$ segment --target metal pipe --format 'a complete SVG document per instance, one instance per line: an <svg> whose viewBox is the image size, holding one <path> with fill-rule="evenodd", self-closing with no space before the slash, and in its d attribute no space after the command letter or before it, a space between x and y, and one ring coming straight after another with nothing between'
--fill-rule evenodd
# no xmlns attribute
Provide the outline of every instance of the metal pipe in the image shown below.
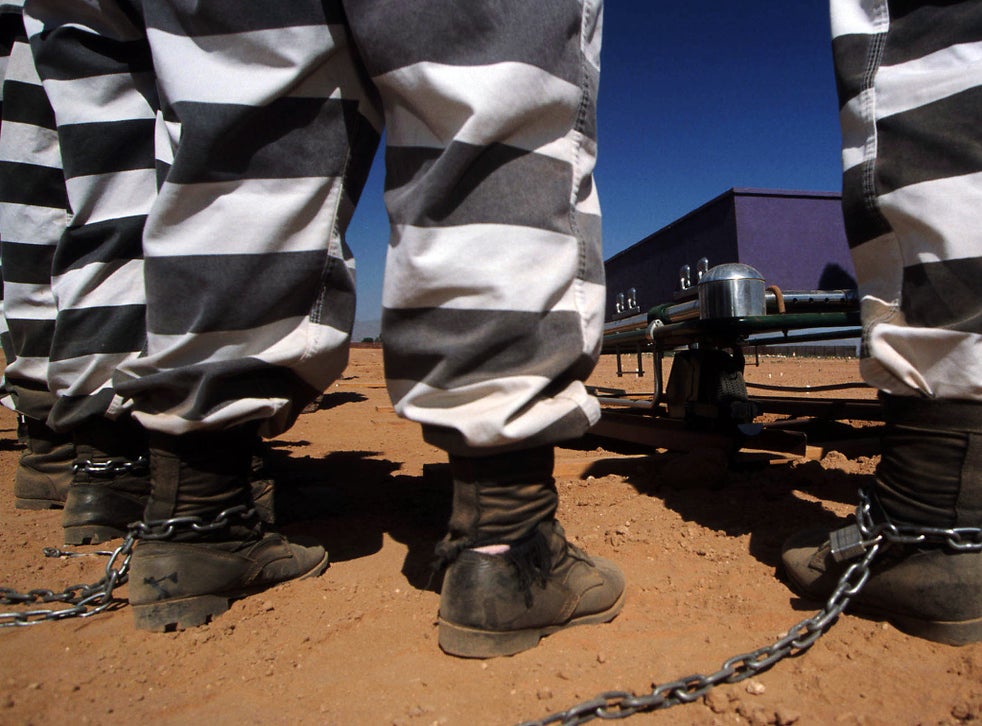
<svg viewBox="0 0 982 726"><path fill-rule="evenodd" d="M679 322L684 320L695 319L699 317L699 298L661 308L658 318L664 323Z"/></svg>
<svg viewBox="0 0 982 726"><path fill-rule="evenodd" d="M677 303L659 305L644 313L609 322L604 325L604 345L614 347L625 345L648 344L655 338L654 330L657 326L699 319L699 301L697 297ZM781 291L779 295L775 290L767 290L765 294L765 303L769 314L777 312L782 303L787 313L839 311L844 308L852 309L858 306L858 293L854 290L827 290ZM765 343L780 342L778 335L767 339ZM789 339L786 334L780 338Z"/></svg>
<svg viewBox="0 0 982 726"><path fill-rule="evenodd" d="M858 302L857 293L852 290L820 291L783 291L779 294L773 290L767 290L765 294L765 302L768 312L781 312L812 308L852 306ZM660 306L652 311L665 324L698 318L700 305L699 300L696 299L672 305Z"/></svg>
<svg viewBox="0 0 982 726"><path fill-rule="evenodd" d="M785 309L789 311L796 308L830 306L849 306L858 304L858 293L854 290L811 290L809 291L781 291L781 295ZM779 302L777 294L768 290L765 294L765 300L769 309L778 309Z"/></svg>
<svg viewBox="0 0 982 726"><path fill-rule="evenodd" d="M633 315L633 316L612 321L604 324L604 334L626 331L635 329L639 327L646 327L649 316L645 313Z"/></svg>
<svg viewBox="0 0 982 726"><path fill-rule="evenodd" d="M653 410L654 404L650 401L636 400L612 397L598 397L598 401L605 404L623 406L629 408L648 410Z"/></svg>

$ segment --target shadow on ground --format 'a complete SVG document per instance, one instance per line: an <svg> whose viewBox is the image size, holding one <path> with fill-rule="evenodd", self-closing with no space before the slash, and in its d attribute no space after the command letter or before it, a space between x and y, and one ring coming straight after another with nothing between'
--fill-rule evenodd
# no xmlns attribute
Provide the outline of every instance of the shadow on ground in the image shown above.
<svg viewBox="0 0 982 726"><path fill-rule="evenodd" d="M782 543L793 533L803 529L835 529L843 526L844 520L823 503L828 502L851 505L856 504L858 489L873 485L873 475L853 473L822 465L819 461L784 461L777 464L767 458L742 460L718 449L702 449L686 452L654 451L649 447L602 440L603 449L632 457L603 459L592 464L583 475L598 477L613 475L621 477L643 495L657 497L685 520L730 536L750 535L749 553L771 567L779 564ZM585 439L572 447L583 449L593 448L599 441ZM842 434L840 427L830 427L827 431Z"/></svg>
<svg viewBox="0 0 982 726"><path fill-rule="evenodd" d="M402 571L411 585L418 589L439 590L438 578L433 574L434 546L444 534L449 517L452 493L449 475L437 466L434 473L421 476L397 475L403 464L379 457L379 452L367 451L336 452L322 458L292 457L290 451L307 443L277 440L266 450L264 475L275 479L274 507L276 524L290 534L314 538L326 548L335 563L375 554L381 549L385 533L408 548Z"/></svg>

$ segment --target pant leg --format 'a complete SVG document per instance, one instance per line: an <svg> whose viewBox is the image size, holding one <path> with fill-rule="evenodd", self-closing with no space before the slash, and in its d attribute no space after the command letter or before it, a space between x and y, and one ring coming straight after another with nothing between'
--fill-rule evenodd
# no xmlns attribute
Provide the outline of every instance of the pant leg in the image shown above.
<svg viewBox="0 0 982 726"><path fill-rule="evenodd" d="M890 394L982 401L982 142L982 4L974 1L933 3L904 0L831 0L832 29L843 138L843 200L847 231L861 292L864 327L862 371L868 383Z"/></svg>
<svg viewBox="0 0 982 726"><path fill-rule="evenodd" d="M8 362L3 376L17 411L37 420L46 421L54 401L46 380L56 313L51 281L53 253L67 222L67 197L53 113L38 77L21 19L18 14L19 30L12 46L3 83L4 119L0 132L0 236L3 258L4 316L9 328L9 343L5 350Z"/></svg>
<svg viewBox="0 0 982 726"><path fill-rule="evenodd" d="M602 9L600 0L560 0L457 3L439 0L399 4L374 0L345 0L345 8L361 54L383 100L387 127L386 202L392 226L384 289L383 340L389 390L398 413L423 424L426 439L454 454L479 455L577 437L598 419L599 408L582 383L595 364L601 338L604 303L599 207L592 179L596 148L595 116Z"/></svg>
<svg viewBox="0 0 982 726"><path fill-rule="evenodd" d="M53 256L52 286L58 311L53 336L48 378L51 389L58 397L48 423L57 430L71 430L87 417L117 416L128 404L114 391L110 378L119 363L139 355L145 343L145 303L141 240L145 219L156 193L154 150L156 92L146 40L130 15L108 0L27 0L24 15L38 71L55 113L71 215Z"/></svg>
<svg viewBox="0 0 982 726"><path fill-rule="evenodd" d="M0 4L0 83L6 78L9 58L14 43L18 36L23 36L22 5L22 0ZM3 352L5 365L13 359L12 347L6 316L0 315L0 348ZM5 379L1 379L0 384L0 405L13 410L15 406ZM2 100L2 86L0 86L0 130L2 130ZM3 300L2 277L0 277L0 309ZM2 273L2 259L0 259L0 273Z"/></svg>
<svg viewBox="0 0 982 726"><path fill-rule="evenodd" d="M119 393L134 400L134 415L146 428L170 434L229 427L262 419L266 436L289 427L306 404L344 370L355 309L354 262L343 238L378 142L380 115L352 56L339 6L318 0L197 4L148 0L140 4L161 95L165 133L160 138L171 158L147 221L143 243L147 301L147 354L120 363L115 381Z"/></svg>

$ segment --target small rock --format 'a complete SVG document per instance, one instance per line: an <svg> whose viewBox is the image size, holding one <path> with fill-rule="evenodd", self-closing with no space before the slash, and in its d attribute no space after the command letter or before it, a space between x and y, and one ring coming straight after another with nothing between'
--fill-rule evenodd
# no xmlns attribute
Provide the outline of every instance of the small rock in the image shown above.
<svg viewBox="0 0 982 726"><path fill-rule="evenodd" d="M737 712L753 726L768 726L773 720L773 714L767 712L767 710L760 706L748 706L741 704L737 707Z"/></svg>
<svg viewBox="0 0 982 726"><path fill-rule="evenodd" d="M727 711L730 703L729 698L723 692L716 690L711 690L703 698L704 703L713 713L722 714Z"/></svg>
<svg viewBox="0 0 982 726"><path fill-rule="evenodd" d="M968 703L962 702L953 706L950 712L953 718L959 721L970 721L975 719L977 715L972 707Z"/></svg>
<svg viewBox="0 0 982 726"><path fill-rule="evenodd" d="M753 695L759 695L763 694L767 690L764 684L756 680L749 680L746 689L746 693Z"/></svg>
<svg viewBox="0 0 982 726"><path fill-rule="evenodd" d="M775 713L776 722L777 726L790 726L798 722L801 717L799 713L791 709L783 707L779 707Z"/></svg>

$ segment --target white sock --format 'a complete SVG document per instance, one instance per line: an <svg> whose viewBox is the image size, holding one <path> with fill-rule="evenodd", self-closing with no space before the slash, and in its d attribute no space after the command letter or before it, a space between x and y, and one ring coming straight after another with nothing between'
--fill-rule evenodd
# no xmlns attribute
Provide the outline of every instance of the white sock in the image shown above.
<svg viewBox="0 0 982 726"><path fill-rule="evenodd" d="M472 548L474 551L491 555L501 555L507 553L510 549L510 544L493 544Z"/></svg>

